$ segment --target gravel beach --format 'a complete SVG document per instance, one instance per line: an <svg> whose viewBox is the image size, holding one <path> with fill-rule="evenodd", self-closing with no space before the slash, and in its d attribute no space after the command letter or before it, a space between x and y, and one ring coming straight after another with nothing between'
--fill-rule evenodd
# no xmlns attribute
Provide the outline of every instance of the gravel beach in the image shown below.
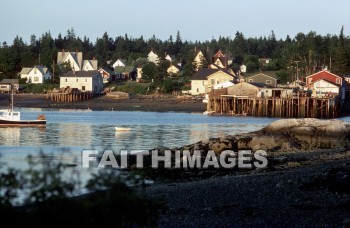
<svg viewBox="0 0 350 228"><path fill-rule="evenodd" d="M316 153L320 159L304 162L285 162L267 170L252 171L245 173L233 173L222 175L215 175L208 178L192 178L188 180L172 181L164 183L156 183L140 190L141 193L151 198L163 200L169 209L162 215L158 223L159 227L336 227L349 226L350 220L350 190L349 186L350 160L350 152L340 152L336 157L332 151ZM340 189L332 189L332 183ZM332 153L333 159L325 154Z"/></svg>

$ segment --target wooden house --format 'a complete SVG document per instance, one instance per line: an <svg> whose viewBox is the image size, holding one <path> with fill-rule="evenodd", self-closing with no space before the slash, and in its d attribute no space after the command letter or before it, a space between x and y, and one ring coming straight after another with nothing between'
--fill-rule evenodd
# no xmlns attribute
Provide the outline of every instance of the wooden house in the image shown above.
<svg viewBox="0 0 350 228"><path fill-rule="evenodd" d="M46 66L35 66L32 68L22 68L22 69L19 75L21 79L26 79L26 83L41 84L45 82L46 80L50 80L52 77L51 73L50 72Z"/></svg>
<svg viewBox="0 0 350 228"><path fill-rule="evenodd" d="M125 67L126 65L126 60L124 59L118 59L113 63L112 67L114 68L120 66Z"/></svg>
<svg viewBox="0 0 350 228"><path fill-rule="evenodd" d="M278 83L278 79L277 79L273 77L262 73L258 73L258 74L245 78L245 82L247 82L252 83L250 82L257 83L261 83L275 87L277 87Z"/></svg>
<svg viewBox="0 0 350 228"><path fill-rule="evenodd" d="M327 97L339 95L341 86L332 82L328 81L324 79L318 79L318 80L306 85L305 88L306 88L312 92L312 97Z"/></svg>
<svg viewBox="0 0 350 228"><path fill-rule="evenodd" d="M306 84L310 84L321 79L323 79L327 81L337 85L342 86L343 81L342 77L339 76L331 73L327 70L322 70L324 71L321 71L306 77Z"/></svg>
<svg viewBox="0 0 350 228"><path fill-rule="evenodd" d="M104 84L103 85L103 80L102 76L99 71L70 71L60 76L60 88L64 88L68 87L71 88L75 88L81 91L87 91L91 92L95 94L102 92Z"/></svg>
<svg viewBox="0 0 350 228"><path fill-rule="evenodd" d="M115 80L115 72L113 71L108 67L101 67L99 70L99 71L103 78L103 83L105 84L107 83Z"/></svg>
<svg viewBox="0 0 350 228"><path fill-rule="evenodd" d="M114 71L115 73L115 80L130 80L135 81L137 76L137 73L134 67L132 66L127 66L123 67L119 66L121 67L115 67Z"/></svg>
<svg viewBox="0 0 350 228"><path fill-rule="evenodd" d="M204 94L209 93L214 85L220 84L227 81L231 81L231 82L235 81L235 75L233 75L223 70L219 69L210 69L202 68L197 71L193 76L191 80L191 94L193 95Z"/></svg>
<svg viewBox="0 0 350 228"><path fill-rule="evenodd" d="M19 89L19 80L17 79L3 79L0 83L0 92L3 93L9 93L11 92L11 88L13 88L14 93L17 93Z"/></svg>

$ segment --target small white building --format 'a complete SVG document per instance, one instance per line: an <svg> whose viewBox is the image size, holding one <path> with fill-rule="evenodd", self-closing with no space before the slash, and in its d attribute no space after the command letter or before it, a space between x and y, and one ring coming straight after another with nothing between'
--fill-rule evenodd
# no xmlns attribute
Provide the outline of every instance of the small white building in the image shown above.
<svg viewBox="0 0 350 228"><path fill-rule="evenodd" d="M126 65L126 61L123 59L119 59L115 61L112 66L114 68L118 66L120 66L125 67Z"/></svg>
<svg viewBox="0 0 350 228"><path fill-rule="evenodd" d="M321 97L334 95L338 95L340 92L340 85L333 83L323 79L320 79L316 81L305 86L307 89L312 91L312 97Z"/></svg>
<svg viewBox="0 0 350 228"><path fill-rule="evenodd" d="M76 88L81 91L89 91L94 93L95 94L102 92L103 88L103 78L99 71L71 71L64 74L60 77L60 88L64 88L68 87L72 88Z"/></svg>
<svg viewBox="0 0 350 228"><path fill-rule="evenodd" d="M159 62L159 56L152 51L149 52L151 53L149 53L147 58L149 62L152 62L156 64L157 66Z"/></svg>
<svg viewBox="0 0 350 228"><path fill-rule="evenodd" d="M136 72L137 77L136 75L136 81L139 82L142 80L142 67L137 67L136 69L137 73Z"/></svg>
<svg viewBox="0 0 350 228"><path fill-rule="evenodd" d="M26 83L41 84L45 82L46 80L50 80L52 77L51 73L50 72L46 66L35 66L32 68L22 68L21 72L19 74L21 79L26 79Z"/></svg>

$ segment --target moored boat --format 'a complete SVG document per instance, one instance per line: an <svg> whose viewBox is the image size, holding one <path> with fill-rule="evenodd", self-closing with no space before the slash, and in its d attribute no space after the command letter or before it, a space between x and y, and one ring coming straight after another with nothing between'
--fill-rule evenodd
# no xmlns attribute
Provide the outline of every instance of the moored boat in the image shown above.
<svg viewBox="0 0 350 228"><path fill-rule="evenodd" d="M14 111L13 108L13 91L12 89L11 98L11 104L9 109L7 110L0 110L0 127L5 126L35 126L46 125L46 119L45 115L38 115L36 119L30 120L21 120L21 113L18 111Z"/></svg>
<svg viewBox="0 0 350 228"><path fill-rule="evenodd" d="M38 115L37 119L31 120L21 120L19 111L14 111L10 109L11 110L0 110L0 127L3 126L26 126L41 125L45 125L46 123L46 119L44 115Z"/></svg>
<svg viewBox="0 0 350 228"><path fill-rule="evenodd" d="M132 129L131 128L119 127L115 127L115 130L118 131L131 131Z"/></svg>

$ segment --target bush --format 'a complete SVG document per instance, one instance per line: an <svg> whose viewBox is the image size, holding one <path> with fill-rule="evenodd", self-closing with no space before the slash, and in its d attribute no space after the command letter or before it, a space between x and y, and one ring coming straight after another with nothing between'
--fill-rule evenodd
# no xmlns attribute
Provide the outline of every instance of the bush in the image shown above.
<svg viewBox="0 0 350 228"><path fill-rule="evenodd" d="M51 84L47 83L49 84L29 84L23 85L24 89L23 92L28 93L33 93L35 94L48 93L46 92L55 88L59 89L59 85L57 84Z"/></svg>
<svg viewBox="0 0 350 228"><path fill-rule="evenodd" d="M2 217L2 224L7 225L16 226L32 224L40 227L57 226L71 226L75 225L93 227L104 225L113 225L119 227L132 227L155 226L158 217L160 212L164 207L158 202L152 201L137 194L129 187L125 183L131 179L138 181L130 175L121 175L113 169L105 169L99 173L95 174L88 182L87 187L91 192L88 194L73 197L78 190L79 182L79 174L73 174L77 171L71 170L69 178L63 178L62 174L68 172L67 167L59 163L55 163L45 155L41 154L40 160L29 159L30 169L23 171L11 169L4 173L0 173L0 213ZM18 197L19 192L23 192L27 193L24 197L25 206L15 207L14 203Z"/></svg>
<svg viewBox="0 0 350 228"><path fill-rule="evenodd" d="M114 87L114 90L112 91L117 91L126 92L133 95L137 94L141 94L146 95L144 94L152 93L154 89L152 85L149 83L139 83L133 82L131 83L115 83L110 85L109 87Z"/></svg>

